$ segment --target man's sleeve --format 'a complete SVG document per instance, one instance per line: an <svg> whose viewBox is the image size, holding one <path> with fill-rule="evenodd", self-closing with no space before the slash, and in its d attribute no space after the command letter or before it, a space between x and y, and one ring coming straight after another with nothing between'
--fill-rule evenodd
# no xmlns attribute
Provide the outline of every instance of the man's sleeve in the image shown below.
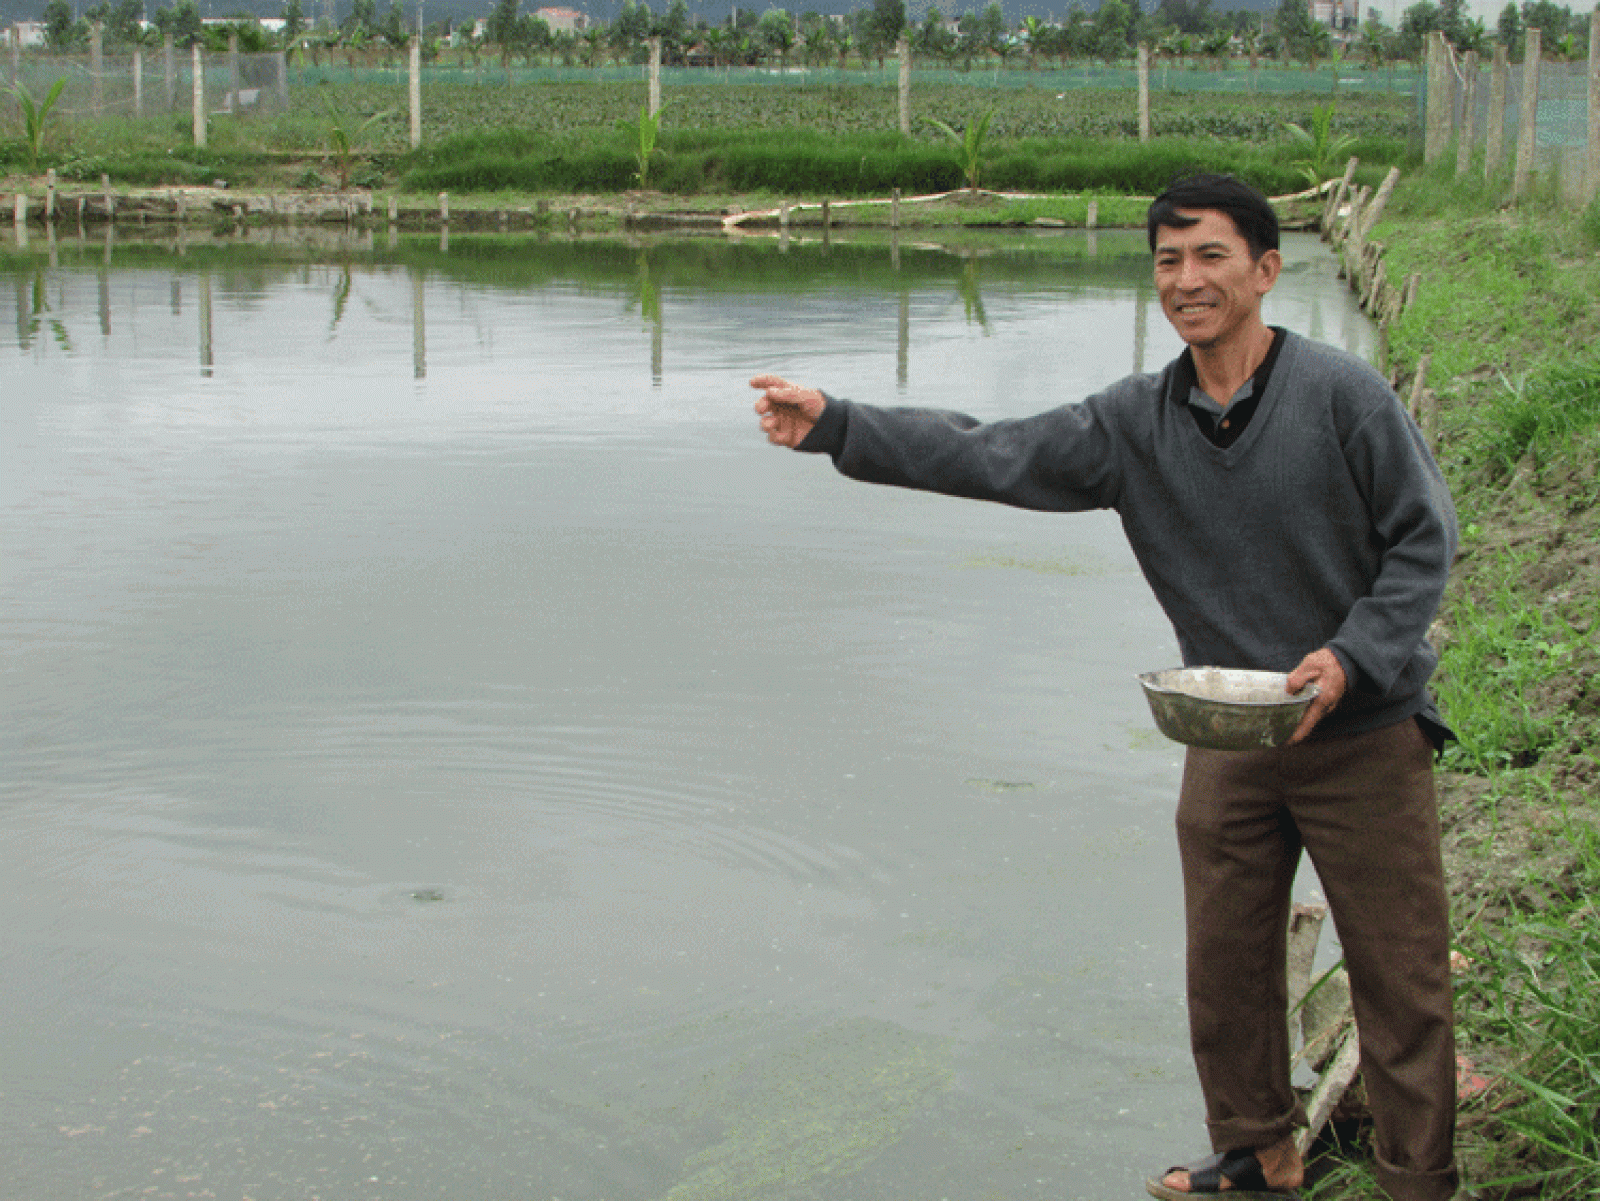
<svg viewBox="0 0 1600 1201"><path fill-rule="evenodd" d="M850 478L1045 511L1078 511L1114 504L1118 448L1101 407L1092 401L1061 407L1027 418L982 422L964 414L939 410L869 406L829 396L820 420L797 450L829 454L838 470Z"/></svg>
<svg viewBox="0 0 1600 1201"><path fill-rule="evenodd" d="M1382 548L1380 571L1368 594L1357 602L1329 644L1356 685L1387 695L1413 660L1439 607L1457 549L1456 515L1449 491L1419 429L1392 394L1361 422L1344 446L1347 463L1368 505L1371 525Z"/></svg>

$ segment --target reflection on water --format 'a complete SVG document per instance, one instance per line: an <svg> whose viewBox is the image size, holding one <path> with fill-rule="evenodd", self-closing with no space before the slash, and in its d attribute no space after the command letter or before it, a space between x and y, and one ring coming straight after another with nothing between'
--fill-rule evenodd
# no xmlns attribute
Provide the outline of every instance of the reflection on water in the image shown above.
<svg viewBox="0 0 1600 1201"><path fill-rule="evenodd" d="M933 280L953 285L967 320L987 332L984 288L1037 280L1070 266L1073 291L1105 285L1131 290L1135 298L1132 371L1155 370L1177 345L1168 338L1155 361L1147 356L1151 288L1142 233L1096 231L1034 239L1027 253L1000 253L994 246L903 244L898 233L836 247L831 234L804 241L781 234L784 259L773 260L770 240L743 234L737 241L626 243L458 235L453 253L447 240L421 236L400 237L390 228L384 252L376 252L373 231L259 230L202 241L184 230L163 242L124 243L123 268L152 268L163 260L173 272L174 305L187 277L197 295L196 355L202 370L212 367L212 270L198 263L252 256L260 271L295 260L338 261L329 332L336 332L357 273L404 269L411 277L412 374L419 379L427 375L426 284L429 278L512 288L568 272L599 287L620 287L649 332L651 381L660 387L671 318L662 293L697 275L725 276L733 287L783 281L794 287L796 269L839 282L848 274L859 284L898 294L897 383L907 385L913 329L909 301L914 289ZM1369 358L1376 353L1374 331L1346 291L1330 286L1333 264L1310 236L1287 236L1284 279L1269 301L1269 319ZM69 267L80 268L98 255L98 312L102 337L112 334L111 266L117 236L111 227L63 240L48 228L48 271L59 272L65 251ZM15 257L19 345L26 348L41 310L40 295L23 298L25 258ZM22 226L12 231L15 251L30 246ZM41 286L46 265L40 262L33 277ZM1335 312L1337 329L1329 329L1326 308ZM791 244L801 264L787 262Z"/></svg>
<svg viewBox="0 0 1600 1201"><path fill-rule="evenodd" d="M1176 350L1151 296L1142 234L958 241L589 241L489 238L321 238L275 230L242 241L45 238L0 253L15 308L0 464L0 663L8 705L0 737L1 954L12 1001L0 1033L0 1164L9 1198L165 1195L643 1198L1113 1196L1202 1136L1181 1005L1180 922L1169 825L1178 757L1152 730L1131 676L1177 656L1110 517L1040 515L842 483L824 462L769 449L755 432L746 377L766 367L846 393L1002 416L1077 397ZM1314 243L1293 242L1271 319L1364 348L1369 337Z"/></svg>

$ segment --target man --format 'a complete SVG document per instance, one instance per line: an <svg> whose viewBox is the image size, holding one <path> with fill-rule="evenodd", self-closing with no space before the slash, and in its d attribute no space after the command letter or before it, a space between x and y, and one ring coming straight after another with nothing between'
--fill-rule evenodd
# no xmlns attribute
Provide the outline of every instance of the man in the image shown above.
<svg viewBox="0 0 1600 1201"><path fill-rule="evenodd" d="M1446 1201L1456 1190L1453 1144L1455 1085L1447 917L1431 759L1448 736L1425 686L1437 660L1425 639L1456 551L1455 515L1446 487L1421 435L1381 376L1357 359L1263 323L1260 306L1281 272L1276 216L1264 196L1229 176L1199 175L1178 181L1150 205L1147 224L1161 306L1188 348L1160 374L1132 376L1083 401L1026 418L982 423L961 414L856 405L766 374L753 379L761 428L774 444L828 455L848 477L1052 511L1116 510L1145 576L1173 624L1186 664L1287 671L1292 692L1314 681L1321 688L1288 746L1247 752L1188 751L1176 819L1185 889L1190 1032L1215 1156L1146 1181L1149 1193L1166 1201L1197 1195L1287 1196L1303 1182L1293 1131L1307 1120L1290 1083L1284 958L1291 886L1302 848L1311 855L1332 911L1351 981L1381 1187L1396 1201Z"/></svg>

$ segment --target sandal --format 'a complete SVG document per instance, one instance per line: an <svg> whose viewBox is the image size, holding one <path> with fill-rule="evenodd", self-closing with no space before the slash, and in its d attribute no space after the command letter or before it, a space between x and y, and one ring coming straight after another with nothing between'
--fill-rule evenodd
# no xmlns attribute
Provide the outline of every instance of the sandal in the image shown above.
<svg viewBox="0 0 1600 1201"><path fill-rule="evenodd" d="M1227 1196L1242 1201L1299 1201L1297 1191L1273 1189L1267 1184L1259 1160L1253 1151L1247 1149L1216 1154L1193 1165L1178 1165L1167 1169L1160 1177L1146 1180L1147 1192L1163 1201L1184 1201L1188 1198ZM1163 1183L1164 1178L1176 1170L1189 1173L1189 1187L1188 1191L1171 1188Z"/></svg>

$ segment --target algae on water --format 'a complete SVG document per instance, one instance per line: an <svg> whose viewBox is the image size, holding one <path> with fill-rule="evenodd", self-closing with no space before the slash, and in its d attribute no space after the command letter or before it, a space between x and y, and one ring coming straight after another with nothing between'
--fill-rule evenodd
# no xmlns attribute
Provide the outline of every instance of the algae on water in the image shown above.
<svg viewBox="0 0 1600 1201"><path fill-rule="evenodd" d="M767 1061L732 1088L725 1110L738 1115L727 1128L723 1141L691 1156L686 1162L687 1177L667 1194L667 1201L725 1201L760 1197L775 1189L788 1190L807 1181L859 1166L902 1138L920 1110L950 1088L954 1077L952 1040L914 1033L884 1020L857 1018L828 1027Z"/></svg>

